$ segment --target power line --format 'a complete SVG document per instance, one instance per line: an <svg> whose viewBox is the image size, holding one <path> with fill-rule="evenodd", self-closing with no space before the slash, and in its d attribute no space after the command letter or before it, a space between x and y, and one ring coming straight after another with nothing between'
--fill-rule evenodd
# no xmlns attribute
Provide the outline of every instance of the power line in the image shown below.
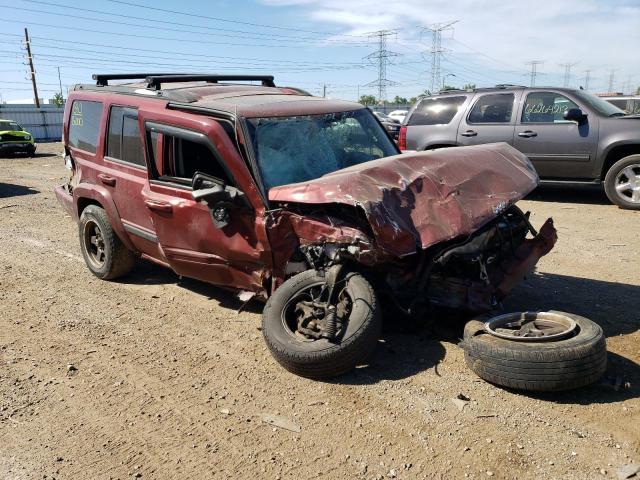
<svg viewBox="0 0 640 480"><path fill-rule="evenodd" d="M365 57L364 58L372 61L376 59L378 68L378 79L366 85L367 86L376 86L378 90L378 101L386 101L386 88L389 86L395 85L396 83L387 79L387 66L390 62L389 58L399 56L398 53L387 50L387 37L398 34L396 30L381 30L369 34L373 37L378 37L378 49Z"/></svg>
<svg viewBox="0 0 640 480"><path fill-rule="evenodd" d="M532 60L532 61L526 63L526 65L530 65L531 67L531 81L530 86L535 86L535 81L538 74L538 73L537 69L538 65L542 65L544 62L536 60Z"/></svg>

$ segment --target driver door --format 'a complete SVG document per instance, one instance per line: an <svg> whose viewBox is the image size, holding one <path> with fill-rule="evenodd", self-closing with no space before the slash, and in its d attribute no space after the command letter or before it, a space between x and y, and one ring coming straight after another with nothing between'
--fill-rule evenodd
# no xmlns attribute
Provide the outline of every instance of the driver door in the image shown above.
<svg viewBox="0 0 640 480"><path fill-rule="evenodd" d="M192 180L196 172L212 180L207 182L208 186L217 183L216 188L235 187L235 182L220 153L206 134L158 123L146 122L146 128L148 149L151 159L150 180L148 186L142 192L144 203L150 213L157 237L166 261L177 274L215 284L253 291L261 290L265 263L264 248L258 240L254 211L242 197L223 202L216 200L212 206L205 200L195 201ZM217 211L217 217L227 221L214 221L213 214ZM221 126L219 132L225 134Z"/></svg>

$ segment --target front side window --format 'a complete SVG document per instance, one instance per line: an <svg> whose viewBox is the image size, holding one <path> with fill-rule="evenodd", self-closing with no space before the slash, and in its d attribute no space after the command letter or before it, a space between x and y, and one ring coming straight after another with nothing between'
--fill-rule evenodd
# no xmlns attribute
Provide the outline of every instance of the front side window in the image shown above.
<svg viewBox="0 0 640 480"><path fill-rule="evenodd" d="M485 95L479 98L474 105L468 117L468 123L478 124L487 123L511 123L514 100L514 94L510 93L492 94Z"/></svg>
<svg viewBox="0 0 640 480"><path fill-rule="evenodd" d="M416 125L433 125L446 124L450 123L466 99L466 96L450 96L452 97L430 98L425 98L421 100L408 120L407 125L411 126Z"/></svg>
<svg viewBox="0 0 640 480"><path fill-rule="evenodd" d="M560 94L552 92L532 92L527 95L521 118L521 123L568 123L564 118L564 114L570 109L579 108L575 103L566 97Z"/></svg>
<svg viewBox="0 0 640 480"><path fill-rule="evenodd" d="M117 106L113 106L110 111L107 145L107 156L111 158L134 164L140 166L145 166L144 154L141 140L137 117L137 113L135 109Z"/></svg>
<svg viewBox="0 0 640 480"><path fill-rule="evenodd" d="M248 118L247 125L261 177L266 190L276 186L307 181L344 168L399 153L392 141L368 109L360 109L355 111L286 117Z"/></svg>
<svg viewBox="0 0 640 480"><path fill-rule="evenodd" d="M186 185L191 185L192 178L196 172L203 173L216 178L226 185L233 185L225 170L208 145L175 136L168 135L164 135L163 148L162 174L158 177L162 180L171 181Z"/></svg>
<svg viewBox="0 0 640 480"><path fill-rule="evenodd" d="M69 126L69 137L68 142L70 146L92 153L96 153L102 112L102 103L93 101L75 100L72 105Z"/></svg>

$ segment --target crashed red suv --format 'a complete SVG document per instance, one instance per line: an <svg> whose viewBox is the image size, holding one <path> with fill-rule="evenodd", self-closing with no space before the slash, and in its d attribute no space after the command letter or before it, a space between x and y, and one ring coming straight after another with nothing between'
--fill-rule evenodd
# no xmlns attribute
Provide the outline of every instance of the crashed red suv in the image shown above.
<svg viewBox="0 0 640 480"><path fill-rule="evenodd" d="M243 300L254 296L268 301L263 314L263 334L272 353L286 369L307 377L324 377L342 373L364 361L377 342L381 326L380 300L388 301L406 313L423 312L431 306L478 311L490 311L554 244L557 237L550 219L538 233L515 203L536 187L539 180L529 160L506 143L401 154L375 116L360 104L314 97L294 88L276 87L271 76L242 76L129 74L125 75L93 75L97 85L78 85L70 95L65 110L64 148L71 181L55 190L59 201L78 222L80 246L88 267L98 278L114 279L131 271L137 257L159 263L182 275L239 291ZM110 86L110 80L132 81Z"/></svg>

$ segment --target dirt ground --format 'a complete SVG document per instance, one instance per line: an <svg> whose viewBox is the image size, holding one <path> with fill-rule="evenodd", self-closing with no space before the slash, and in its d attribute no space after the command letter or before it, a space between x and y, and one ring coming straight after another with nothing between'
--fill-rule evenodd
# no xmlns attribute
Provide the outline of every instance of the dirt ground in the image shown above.
<svg viewBox="0 0 640 480"><path fill-rule="evenodd" d="M426 328L410 334L389 326L370 365L328 383L297 378L280 368L267 352L260 329L260 305L252 304L242 313L233 295L203 283L179 279L160 267L142 263L133 275L115 283L98 280L85 268L79 251L76 227L57 203L52 188L66 179L59 144L41 144L37 158L0 158L0 479L214 478L295 479L453 478L582 479L617 478L618 467L640 462L640 214L612 207L599 190L544 188L521 203L537 225L553 215L560 235L555 250L542 260L536 273L511 295L506 307L511 310L556 308L588 316L604 327L610 353L607 381L572 392L532 396L501 389L481 381L466 367L458 342L460 327ZM461 411L452 400L460 393L472 399ZM616 381L624 383L617 391L609 385Z"/></svg>

